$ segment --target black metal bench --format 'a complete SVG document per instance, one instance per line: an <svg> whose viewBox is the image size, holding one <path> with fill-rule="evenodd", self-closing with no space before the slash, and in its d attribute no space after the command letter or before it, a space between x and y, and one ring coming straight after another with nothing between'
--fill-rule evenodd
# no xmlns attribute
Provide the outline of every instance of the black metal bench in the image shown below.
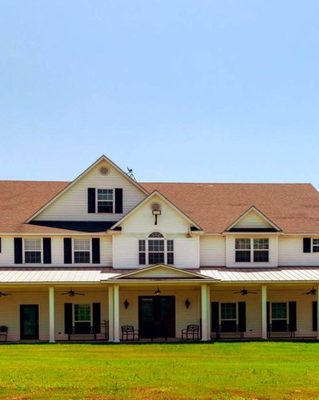
<svg viewBox="0 0 319 400"><path fill-rule="evenodd" d="M194 324L189 324L184 330L183 328L181 332L182 338L182 340L186 339L187 340L199 340L200 338L200 325Z"/></svg>
<svg viewBox="0 0 319 400"><path fill-rule="evenodd" d="M213 331L211 336L213 339L213 333L215 333L215 338L218 339L234 339L238 338L240 339L244 338L244 333L246 332L242 329L240 329L239 325L235 325L233 326L225 324L226 325L220 325L219 324L218 331Z"/></svg>
<svg viewBox="0 0 319 400"><path fill-rule="evenodd" d="M136 329L131 325L125 325L121 326L122 337L122 341L139 340L139 331Z"/></svg>
<svg viewBox="0 0 319 400"><path fill-rule="evenodd" d="M295 338L295 331L294 327L290 326L290 324L281 324L277 326L272 324L269 324L268 326L268 330L267 334L268 338L275 338L286 337Z"/></svg>
<svg viewBox="0 0 319 400"><path fill-rule="evenodd" d="M109 339L109 321L104 320L101 324L102 330L97 331L97 329L93 326L88 326L84 329L79 329L79 327L77 326L72 326L72 330L68 334L68 341L72 340L72 337L77 336L77 337L81 336L92 335L94 340L97 340L97 334L103 334L104 332L104 339L107 340Z"/></svg>
<svg viewBox="0 0 319 400"><path fill-rule="evenodd" d="M8 326L2 325L0 327L0 337L3 337L5 341L7 341L8 331Z"/></svg>

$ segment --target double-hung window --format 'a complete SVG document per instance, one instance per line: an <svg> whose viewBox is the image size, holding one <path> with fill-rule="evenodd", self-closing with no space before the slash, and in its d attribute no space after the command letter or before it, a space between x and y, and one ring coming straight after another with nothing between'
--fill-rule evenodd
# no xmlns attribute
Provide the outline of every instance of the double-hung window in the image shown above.
<svg viewBox="0 0 319 400"><path fill-rule="evenodd" d="M114 211L114 190L112 189L97 189L97 212L100 213L113 213Z"/></svg>
<svg viewBox="0 0 319 400"><path fill-rule="evenodd" d="M220 306L220 312L221 318L220 316L221 331L228 332L234 332L236 331L237 321L237 304L235 303L221 303Z"/></svg>
<svg viewBox="0 0 319 400"><path fill-rule="evenodd" d="M88 239L74 239L74 263L90 263L91 261L91 253L90 240Z"/></svg>
<svg viewBox="0 0 319 400"><path fill-rule="evenodd" d="M235 261L238 262L247 262L245 263L252 262L256 263L259 262L269 262L269 238L239 238L235 240Z"/></svg>
<svg viewBox="0 0 319 400"><path fill-rule="evenodd" d="M84 334L86 333L90 333L91 321L91 315L92 317L91 309L91 305L89 304L74 304L74 322L75 332Z"/></svg>
<svg viewBox="0 0 319 400"><path fill-rule="evenodd" d="M312 241L312 251L315 253L319 252L319 239L317 238L313 238Z"/></svg>
<svg viewBox="0 0 319 400"><path fill-rule="evenodd" d="M271 312L272 330L275 331L284 331L287 329L288 321L288 310L287 303L285 302L275 302L271 304Z"/></svg>
<svg viewBox="0 0 319 400"><path fill-rule="evenodd" d="M158 232L154 232L150 234L147 240L139 240L139 265L152 264L157 264L161 263L174 264L174 240L166 240L162 234Z"/></svg>
<svg viewBox="0 0 319 400"><path fill-rule="evenodd" d="M41 239L24 239L24 262L27 263L41 263L42 261L42 250Z"/></svg>

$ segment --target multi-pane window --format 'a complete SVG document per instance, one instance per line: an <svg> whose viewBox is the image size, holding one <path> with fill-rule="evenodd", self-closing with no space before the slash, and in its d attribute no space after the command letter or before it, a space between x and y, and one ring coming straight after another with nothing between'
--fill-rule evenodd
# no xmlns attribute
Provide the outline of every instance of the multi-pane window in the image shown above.
<svg viewBox="0 0 319 400"><path fill-rule="evenodd" d="M24 259L25 263L41 263L41 239L24 239Z"/></svg>
<svg viewBox="0 0 319 400"><path fill-rule="evenodd" d="M221 321L236 321L236 314L237 316L236 309L236 303L221 303Z"/></svg>
<svg viewBox="0 0 319 400"><path fill-rule="evenodd" d="M260 238L258 239L254 239L254 262L268 262L269 260L269 240L264 238Z"/></svg>
<svg viewBox="0 0 319 400"><path fill-rule="evenodd" d="M91 254L90 247L90 240L88 239L74 239L74 263L90 263L90 252Z"/></svg>
<svg viewBox="0 0 319 400"><path fill-rule="evenodd" d="M91 308L90 304L74 304L74 322L90 322L91 320Z"/></svg>
<svg viewBox="0 0 319 400"><path fill-rule="evenodd" d="M139 240L139 265L152 264L157 264L161 263L174 264L174 240L166 240L162 234L158 232L153 232L148 238L147 240Z"/></svg>
<svg viewBox="0 0 319 400"><path fill-rule="evenodd" d="M256 239L248 238L240 238L235 240L235 262L269 262L269 238L254 238Z"/></svg>
<svg viewBox="0 0 319 400"><path fill-rule="evenodd" d="M114 193L113 189L97 189L97 209L98 213L113 213L114 197Z"/></svg>
<svg viewBox="0 0 319 400"><path fill-rule="evenodd" d="M318 238L314 238L313 240L312 238L312 251L315 252L319 252L319 240Z"/></svg>
<svg viewBox="0 0 319 400"><path fill-rule="evenodd" d="M283 302L279 303L272 303L272 320L286 320L287 318L287 303Z"/></svg>
<svg viewBox="0 0 319 400"><path fill-rule="evenodd" d="M236 262L250 262L251 260L251 239L243 238L241 239L236 239L235 244L235 256Z"/></svg>

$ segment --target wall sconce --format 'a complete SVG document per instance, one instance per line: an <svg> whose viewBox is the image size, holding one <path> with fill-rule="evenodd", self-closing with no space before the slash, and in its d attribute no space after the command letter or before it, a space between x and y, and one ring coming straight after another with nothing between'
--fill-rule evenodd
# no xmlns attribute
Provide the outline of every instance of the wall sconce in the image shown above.
<svg viewBox="0 0 319 400"><path fill-rule="evenodd" d="M159 203L153 203L151 207L152 209L152 215L154 215L155 219L155 223L153 224L157 225L157 218L160 214L161 216L161 207Z"/></svg>
<svg viewBox="0 0 319 400"><path fill-rule="evenodd" d="M161 294L161 292L159 288L156 288L158 289L154 292L155 296L160 296Z"/></svg>
<svg viewBox="0 0 319 400"><path fill-rule="evenodd" d="M185 301L185 307L188 309L189 308L191 304L189 299L187 298Z"/></svg>
<svg viewBox="0 0 319 400"><path fill-rule="evenodd" d="M124 302L124 304L123 302L125 309L128 309L129 305L129 302L126 298Z"/></svg>

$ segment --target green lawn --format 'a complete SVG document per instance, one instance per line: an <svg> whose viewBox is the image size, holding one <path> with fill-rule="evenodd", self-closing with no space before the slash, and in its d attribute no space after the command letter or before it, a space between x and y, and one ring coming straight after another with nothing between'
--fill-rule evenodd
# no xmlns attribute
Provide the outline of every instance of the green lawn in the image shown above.
<svg viewBox="0 0 319 400"><path fill-rule="evenodd" d="M182 399L319 399L319 343L250 343L180 344L108 345L73 344L41 345L0 345L0 399Z"/></svg>

